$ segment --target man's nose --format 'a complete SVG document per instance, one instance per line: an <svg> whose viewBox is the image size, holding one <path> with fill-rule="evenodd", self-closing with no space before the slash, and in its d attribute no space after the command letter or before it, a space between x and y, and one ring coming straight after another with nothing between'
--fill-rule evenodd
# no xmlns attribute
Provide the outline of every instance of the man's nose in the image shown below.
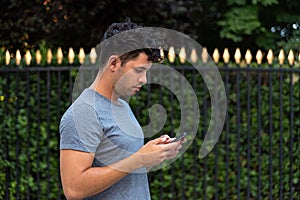
<svg viewBox="0 0 300 200"><path fill-rule="evenodd" d="M147 76L145 72L142 76L140 76L138 81L140 82L138 83L145 84L147 83Z"/></svg>

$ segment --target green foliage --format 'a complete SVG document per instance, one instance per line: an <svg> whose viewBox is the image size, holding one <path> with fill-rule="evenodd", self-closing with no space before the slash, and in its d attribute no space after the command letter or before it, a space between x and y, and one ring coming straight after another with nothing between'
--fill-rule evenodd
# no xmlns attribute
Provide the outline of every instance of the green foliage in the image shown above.
<svg viewBox="0 0 300 200"><path fill-rule="evenodd" d="M6 184L6 169L9 174L8 180L10 199L16 199L17 195L21 199L26 199L27 194L33 199L47 199L45 198L56 199L62 189L60 188L58 151L59 141L58 124L62 113L69 104L68 83L69 72L33 72L29 73L21 70L16 73L1 73L0 86L0 93L1 99L0 103L1 129L1 146L0 151L1 155L0 186L0 199L4 199ZM58 77L59 73L62 80L61 85L57 85ZM61 93L59 97L58 93L59 89ZM6 155L7 149L9 153Z"/></svg>
<svg viewBox="0 0 300 200"><path fill-rule="evenodd" d="M258 185L258 179L261 182L260 198L269 199L269 190L271 186L273 199L279 199L279 187L281 178L283 190L283 199L289 199L289 191L293 190L294 199L300 199L299 185L300 161L300 150L298 141L300 124L299 116L300 112L299 97L300 92L299 81L290 84L290 73L271 72L243 71L222 71L223 81L228 76L227 90L228 112L228 122L225 126L218 143L210 154L203 159L199 159L198 155L211 114L210 105L210 99L207 89L200 76L194 76L192 71L179 70L190 82L197 95L201 114L198 132L194 141L185 153L171 165L160 170L149 173L150 184L152 199L213 199L218 195L218 199L226 199L227 192L230 199L237 199L237 189L239 183L240 188L239 192L242 199L247 198L247 190L249 186L251 199L257 199L259 194ZM69 79L73 81L76 75L76 71L57 71L27 72L24 68L19 71L6 73L1 70L0 89L0 117L1 123L0 146L0 199L5 199L6 179L6 171L9 171L8 187L11 199L26 199L28 192L31 199L54 199L63 198L59 176L59 139L58 126L61 115L70 104L70 90ZM154 137L164 134L172 135L177 131L180 124L180 108L178 100L168 89L157 85L151 85L151 87L146 86L139 94L130 99L130 103L138 119L142 125L146 125L150 122L148 109L151 105L160 104L165 108L167 115L167 120L163 130ZM290 120L291 108L293 112L293 121ZM294 99L292 108L290 95ZM269 184L272 171L272 185ZM290 177L290 166L292 170L292 177ZM271 97L273 104L268 104ZM249 95L250 101L246 101Z"/></svg>
<svg viewBox="0 0 300 200"><path fill-rule="evenodd" d="M220 37L224 39L228 39L242 46L256 46L260 48L267 49L277 47L281 47L286 43L293 43L292 41L299 39L298 35L292 38L299 29L298 23L299 19L299 4L294 2L291 5L290 1L268 0L252 0L251 3L243 0L229 0L223 8L222 17L217 21L217 25L221 27L220 33ZM299 49L297 47L291 46L295 50ZM275 28L278 31L270 31Z"/></svg>
<svg viewBox="0 0 300 200"><path fill-rule="evenodd" d="M229 6L233 5L237 5L244 6L246 5L246 0L228 0L227 2Z"/></svg>
<svg viewBox="0 0 300 200"><path fill-rule="evenodd" d="M218 47L234 47L249 46L255 48L273 49L278 46L277 42L292 42L291 36L299 38L298 34L292 33L299 30L299 15L300 5L299 1L283 0L232 0L222 1L200 0L187 1L179 0L170 0L166 1L154 0L135 1L131 0L99 1L85 0L35 1L9 0L1 1L0 10L0 45L14 52L18 49L36 49L42 41L55 48L61 46L64 50L72 46L77 52L81 46L87 51L96 46L101 40L103 33L111 23L122 21L129 16L133 21L149 26L170 28L186 34L197 40L200 44L211 49ZM297 28L291 28L292 24L297 24ZM275 27L275 32L270 30Z"/></svg>
<svg viewBox="0 0 300 200"><path fill-rule="evenodd" d="M221 32L220 31L220 36L223 38L231 39L235 42L240 42L243 40L243 36L246 35L250 35L254 32L259 31L257 32L262 32L267 31L263 28L260 28L261 26L260 22L258 18L258 10L256 7L252 7L248 6L249 7L233 8L232 11L225 14L225 19L218 22L218 25L222 26L223 28Z"/></svg>
<svg viewBox="0 0 300 200"><path fill-rule="evenodd" d="M294 30L288 41L281 41L277 42L277 45L281 48L287 51L288 51L292 49L296 50L296 51L300 49L300 30L296 30L295 32Z"/></svg>
<svg viewBox="0 0 300 200"><path fill-rule="evenodd" d="M264 6L269 6L280 3L277 1L279 0L252 0L252 4L257 5L258 4L262 4Z"/></svg>

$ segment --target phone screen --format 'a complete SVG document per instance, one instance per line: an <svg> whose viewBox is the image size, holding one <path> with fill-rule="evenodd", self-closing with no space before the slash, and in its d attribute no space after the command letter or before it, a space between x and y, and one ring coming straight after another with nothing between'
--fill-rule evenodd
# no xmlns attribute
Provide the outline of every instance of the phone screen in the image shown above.
<svg viewBox="0 0 300 200"><path fill-rule="evenodd" d="M187 136L187 133L185 132L183 133L179 136L175 138L172 142L176 142L181 140Z"/></svg>

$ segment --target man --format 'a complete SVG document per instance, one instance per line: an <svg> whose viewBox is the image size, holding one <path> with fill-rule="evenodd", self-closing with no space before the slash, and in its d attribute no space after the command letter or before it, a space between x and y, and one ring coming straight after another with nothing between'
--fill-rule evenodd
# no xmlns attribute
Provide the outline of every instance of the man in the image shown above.
<svg viewBox="0 0 300 200"><path fill-rule="evenodd" d="M183 140L176 142L170 142L173 140L169 136L165 135L150 141L143 146L144 139L142 130L125 99L133 95L141 89L142 85L147 82L146 76L147 72L151 67L152 62L158 61L160 57L155 50L147 48L118 53L113 43L117 42L119 46L130 45L128 41L114 40L103 45L101 52L101 61L99 73L90 87L84 90L81 94L65 113L61 119L60 128L61 139L60 142L60 166L62 183L65 195L69 199L104 199L115 200L124 199L137 200L150 199L150 195L146 171L146 169L159 164L168 159L175 158L182 146ZM139 30L140 26L129 21L122 23L116 23L110 26L104 35L104 43L111 37L134 29Z"/></svg>

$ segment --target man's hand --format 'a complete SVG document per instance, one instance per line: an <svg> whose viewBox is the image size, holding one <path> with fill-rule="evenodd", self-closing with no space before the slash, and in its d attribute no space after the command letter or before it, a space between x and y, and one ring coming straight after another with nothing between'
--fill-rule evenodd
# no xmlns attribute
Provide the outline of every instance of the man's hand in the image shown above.
<svg viewBox="0 0 300 200"><path fill-rule="evenodd" d="M140 158L142 165L148 168L159 164L166 160L175 158L179 152L179 151L182 147L182 143L186 141L180 141L171 143L173 139L166 135L165 135L161 137L150 141L146 144L136 153Z"/></svg>

